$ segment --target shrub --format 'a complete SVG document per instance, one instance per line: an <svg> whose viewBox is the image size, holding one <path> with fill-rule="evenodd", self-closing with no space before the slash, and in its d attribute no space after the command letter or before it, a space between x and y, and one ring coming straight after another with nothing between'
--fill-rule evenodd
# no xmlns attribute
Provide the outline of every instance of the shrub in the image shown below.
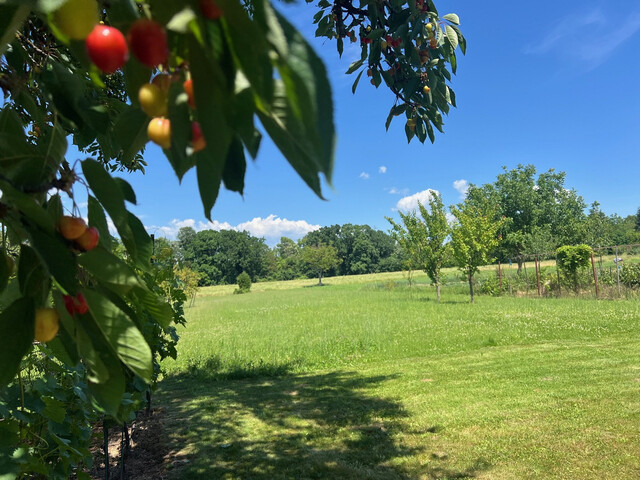
<svg viewBox="0 0 640 480"><path fill-rule="evenodd" d="M557 259L557 265L563 276L570 281L575 292L578 292L580 284L586 280L585 276L580 274L589 266L591 256L593 251L588 245L580 244L581 245L559 247L556 251Z"/></svg>
<svg viewBox="0 0 640 480"><path fill-rule="evenodd" d="M248 293L251 288L251 279L248 273L243 271L237 278L238 288L233 293L238 294Z"/></svg>
<svg viewBox="0 0 640 480"><path fill-rule="evenodd" d="M640 287L640 264L627 264L620 270L620 279L623 284L627 287L634 288Z"/></svg>

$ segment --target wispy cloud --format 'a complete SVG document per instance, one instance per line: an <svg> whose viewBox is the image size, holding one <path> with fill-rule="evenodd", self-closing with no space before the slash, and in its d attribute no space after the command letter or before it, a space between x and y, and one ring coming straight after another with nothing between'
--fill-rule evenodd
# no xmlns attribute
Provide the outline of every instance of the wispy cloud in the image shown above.
<svg viewBox="0 0 640 480"><path fill-rule="evenodd" d="M436 194L440 192L430 189L428 189L409 196L405 196L398 201L396 205L396 210L407 211L416 210L418 207L418 203L425 205L427 204L434 193Z"/></svg>
<svg viewBox="0 0 640 480"><path fill-rule="evenodd" d="M409 190L408 188L404 188L400 189L394 186L389 189L388 188L388 193L394 195L402 195L406 196L409 192Z"/></svg>
<svg viewBox="0 0 640 480"><path fill-rule="evenodd" d="M613 53L620 46L640 31L640 10L624 15L619 12L605 12L597 8L577 14L571 14L559 19L542 38L524 47L524 53L534 55L551 55L561 58L564 63L578 64L582 71L590 71L603 64Z"/></svg>
<svg viewBox="0 0 640 480"><path fill-rule="evenodd" d="M463 200L466 196L469 188L469 182L464 179L454 180L453 185L454 189L459 192L461 200L462 198Z"/></svg>
<svg viewBox="0 0 640 480"><path fill-rule="evenodd" d="M387 171L387 167L385 166L380 166L378 170L379 173L381 174L385 174Z"/></svg>
<svg viewBox="0 0 640 480"><path fill-rule="evenodd" d="M364 180L368 180L370 178L370 174L366 172L362 172L358 177Z"/></svg>
<svg viewBox="0 0 640 480"><path fill-rule="evenodd" d="M208 230L226 230L247 231L252 235L258 237L264 237L268 240L278 240L280 237L285 236L297 239L302 237L312 231L319 229L322 226L311 224L304 220L290 220L271 214L265 218L257 217L245 222L240 223L234 226L227 222L221 222L217 220L210 222L197 221L193 219L173 219L168 225L160 226L147 226L146 228L150 233L154 233L158 236L163 236L168 238L175 239L180 229L184 227L190 227L197 231Z"/></svg>

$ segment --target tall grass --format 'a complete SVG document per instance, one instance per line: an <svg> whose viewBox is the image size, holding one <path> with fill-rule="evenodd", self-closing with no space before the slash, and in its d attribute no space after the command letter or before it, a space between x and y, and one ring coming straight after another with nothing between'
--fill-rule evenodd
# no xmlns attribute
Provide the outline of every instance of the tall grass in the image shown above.
<svg viewBox="0 0 640 480"><path fill-rule="evenodd" d="M303 372L315 369L342 367L386 360L425 356L444 353L469 351L487 346L532 344L540 342L596 339L604 335L637 335L640 331L640 323L629 320L640 318L640 304L636 301L595 301L576 299L532 299L479 297L476 305L469 304L464 286L444 289L442 304L436 304L433 288L422 286L409 288L387 283L333 285L285 290L267 290L240 296L211 296L198 298L195 306L187 310L188 324L181 334L178 361L166 361L163 366L170 373L204 367L214 375L266 372L270 369Z"/></svg>

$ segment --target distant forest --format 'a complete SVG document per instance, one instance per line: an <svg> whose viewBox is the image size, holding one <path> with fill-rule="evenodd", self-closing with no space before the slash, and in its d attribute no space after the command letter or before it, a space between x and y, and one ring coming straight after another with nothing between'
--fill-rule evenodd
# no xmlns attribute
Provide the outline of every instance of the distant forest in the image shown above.
<svg viewBox="0 0 640 480"><path fill-rule="evenodd" d="M159 238L155 240L156 257L189 268L199 274L199 285L234 284L242 271L248 273L253 282L263 280L286 280L317 277L320 268L322 276L351 275L402 270L406 258L402 249L390 233L374 229L367 225L344 224L323 227L308 234L297 242L284 236L275 247L269 248L264 239L251 236L247 231L215 230L196 231L190 227L181 228L175 241ZM640 243L640 207L637 214L624 217L604 214L596 201L588 207L577 191L564 187L565 173L552 170L536 175L535 166L519 166L512 170L504 169L495 182L479 186L471 185L465 203L481 196L498 206L498 215L508 220L500 233L501 242L492 256L501 261L516 260L524 255L553 253L558 246L585 243L593 248Z"/></svg>

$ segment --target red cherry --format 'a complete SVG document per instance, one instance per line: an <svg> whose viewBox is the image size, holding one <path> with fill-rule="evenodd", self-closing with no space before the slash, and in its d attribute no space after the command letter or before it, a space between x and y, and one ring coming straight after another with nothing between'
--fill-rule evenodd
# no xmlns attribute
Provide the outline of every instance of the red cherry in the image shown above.
<svg viewBox="0 0 640 480"><path fill-rule="evenodd" d="M69 295L63 295L63 300L65 307L65 308L69 314L73 316L75 311L73 297Z"/></svg>
<svg viewBox="0 0 640 480"><path fill-rule="evenodd" d="M89 309L88 305L85 298L82 293L78 293L77 297L77 301L74 301L74 303L75 311L80 314L86 314Z"/></svg>
<svg viewBox="0 0 640 480"><path fill-rule="evenodd" d="M99 231L94 227L88 227L82 235L75 240L76 244L84 251L89 251L93 249L98 245L99 241Z"/></svg>
<svg viewBox="0 0 640 480"><path fill-rule="evenodd" d="M215 20L220 18L223 13L219 6L218 6L214 0L201 0L199 1L201 11L204 17L211 20Z"/></svg>
<svg viewBox="0 0 640 480"><path fill-rule="evenodd" d="M63 299L66 309L69 314L73 316L77 313L80 314L84 314L88 312L89 308L85 298L82 293L78 293L76 297L68 295L63 295Z"/></svg>
<svg viewBox="0 0 640 480"><path fill-rule="evenodd" d="M104 73L112 73L119 69L129 59L128 48L123 34L116 28L104 25L96 25L85 41L86 50L93 63Z"/></svg>
<svg viewBox="0 0 640 480"><path fill-rule="evenodd" d="M166 34L162 26L158 23L152 20L146 19L139 19L131 26L127 37L130 48L137 59L143 64L150 67L154 67L167 62L169 53Z"/></svg>

